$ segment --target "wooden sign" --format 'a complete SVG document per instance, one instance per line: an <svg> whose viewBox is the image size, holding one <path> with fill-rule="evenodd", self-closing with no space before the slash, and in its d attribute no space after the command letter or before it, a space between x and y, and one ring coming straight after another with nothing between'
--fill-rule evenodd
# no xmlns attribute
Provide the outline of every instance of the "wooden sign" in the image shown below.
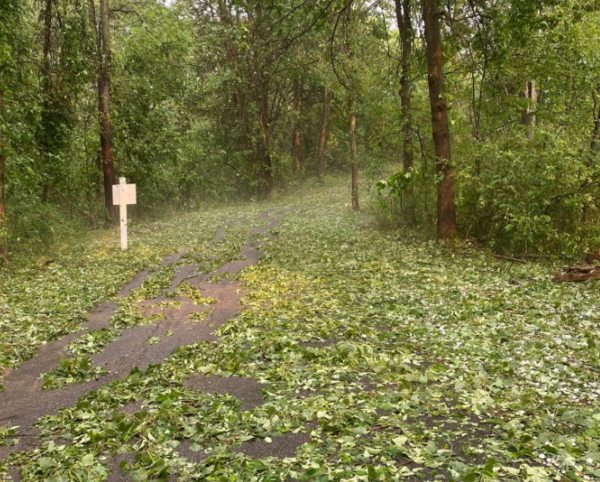
<svg viewBox="0 0 600 482"><path fill-rule="evenodd" d="M113 185L113 205L120 205L121 192L123 192L124 201L126 205L132 205L137 204L136 199L136 184L120 184L116 185Z"/></svg>
<svg viewBox="0 0 600 482"><path fill-rule="evenodd" d="M126 250L128 246L127 233L127 205L136 204L137 199L136 194L136 184L126 184L126 178L120 178L120 183L117 185L113 185L113 205L119 205L120 209L120 223L121 245L121 250Z"/></svg>

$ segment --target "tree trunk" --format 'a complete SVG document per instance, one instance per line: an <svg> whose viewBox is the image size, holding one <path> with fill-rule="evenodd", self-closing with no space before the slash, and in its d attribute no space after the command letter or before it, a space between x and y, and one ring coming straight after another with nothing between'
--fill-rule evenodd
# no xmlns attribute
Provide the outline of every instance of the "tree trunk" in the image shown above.
<svg viewBox="0 0 600 482"><path fill-rule="evenodd" d="M425 35L427 47L428 81L432 121L433 140L436 159L436 171L442 178L438 185L438 207L437 234L439 239L457 238L457 231L454 198L454 190L453 173L451 165L451 149L447 107L444 92L442 43L439 17L438 0L422 0L423 17L425 26Z"/></svg>
<svg viewBox="0 0 600 482"><path fill-rule="evenodd" d="M268 75L261 66L261 62L257 51L253 49L252 54L249 58L249 64L251 75L251 87L259 116L262 137L262 141L257 147L256 153L258 166L259 181L259 194L262 198L266 198L271 194L273 186L273 178L272 161L270 153L271 131L269 105L269 85L270 79ZM249 8L245 11L248 17L248 26L252 41L262 41L259 34L255 28L254 19L255 12L260 19L262 9L260 2L256 5L256 10Z"/></svg>
<svg viewBox="0 0 600 482"><path fill-rule="evenodd" d="M268 82L260 76L257 95L263 141L258 150L258 161L260 164L260 193L263 198L268 196L272 193L273 182L272 163L270 153L270 129L269 120L268 97Z"/></svg>
<svg viewBox="0 0 600 482"><path fill-rule="evenodd" d="M246 91L243 87L241 82L236 82L235 90L234 101L238 106L241 114L244 136L243 143L249 150L253 150L253 144L252 131L248 114L246 95ZM242 78L242 74L239 71L238 54L235 43L232 38L226 37L224 44L225 51L233 70L238 78ZM235 24L231 11L227 7L222 0L218 0L217 6L221 22L224 26L231 27Z"/></svg>
<svg viewBox="0 0 600 482"><path fill-rule="evenodd" d="M359 185L357 151L356 126L356 121L354 105L354 100L350 95L349 102L350 126L350 136L351 158L352 191L352 209L356 211L359 210Z"/></svg>
<svg viewBox="0 0 600 482"><path fill-rule="evenodd" d="M532 140L534 136L534 132L537 121L535 110L536 110L535 105L537 102L538 95L535 86L535 81L526 81L525 86L524 95L528 102L527 106L522 113L522 124L527 126L527 139Z"/></svg>
<svg viewBox="0 0 600 482"><path fill-rule="evenodd" d="M5 163L4 150L3 135L4 113L2 75L2 71L0 68L0 261L6 261L8 258L8 244L5 231L6 227L5 225L6 219L5 196Z"/></svg>
<svg viewBox="0 0 600 482"><path fill-rule="evenodd" d="M326 141L327 135L328 120L330 108L330 101L329 97L328 88L326 84L324 87L324 111L319 143L318 160L318 178L321 179L324 173Z"/></svg>
<svg viewBox="0 0 600 482"><path fill-rule="evenodd" d="M103 171L102 152L99 148L96 153L96 166L99 172L95 175L96 191L96 201L99 205L102 201L104 188L103 187L103 180L100 175Z"/></svg>
<svg viewBox="0 0 600 482"><path fill-rule="evenodd" d="M114 168L113 140L111 119L110 112L110 88L111 54L110 36L109 9L108 0L100 0L100 28L98 29L99 39L99 69L98 90L100 133L100 138L102 157L102 167L104 183L104 187L105 207L110 221L114 221L117 217L116 208L113 204L112 199L112 186L117 183Z"/></svg>
<svg viewBox="0 0 600 482"><path fill-rule="evenodd" d="M52 167L53 161L52 150L54 138L57 133L52 124L56 122L54 109L52 69L52 64L50 56L52 45L52 4L53 0L45 0L41 15L44 21L43 46L43 68L40 69L40 75L42 79L43 101L43 109L41 113L41 131L39 134L39 139L41 151L41 156L43 160L43 178L46 179L43 188L43 199L48 203L50 194L50 177L53 171Z"/></svg>
<svg viewBox="0 0 600 482"><path fill-rule="evenodd" d="M411 112L410 74L412 51L413 34L411 22L411 0L395 0L396 12L399 29L402 48L400 91L402 126L403 145L402 150L403 168L405 173L412 170L414 162L414 155L411 129L412 125ZM406 191L408 196L413 196L413 189L412 187Z"/></svg>
<svg viewBox="0 0 600 482"><path fill-rule="evenodd" d="M295 114L293 148L293 160L294 158L293 168L295 172L299 172L301 169L301 142L300 119L300 109L301 105L300 90L300 83L297 77L294 81L294 110Z"/></svg>
<svg viewBox="0 0 600 482"><path fill-rule="evenodd" d="M50 60L49 56L51 47L52 17L52 0L46 0L43 14L44 18L44 44L43 49L44 63L44 67L46 70L45 74L48 76L50 75Z"/></svg>

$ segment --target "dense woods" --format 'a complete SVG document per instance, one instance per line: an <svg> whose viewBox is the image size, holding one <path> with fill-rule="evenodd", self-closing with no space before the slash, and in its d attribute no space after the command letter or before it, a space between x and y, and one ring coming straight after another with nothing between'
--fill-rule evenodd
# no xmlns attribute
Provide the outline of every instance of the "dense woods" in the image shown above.
<svg viewBox="0 0 600 482"><path fill-rule="evenodd" d="M600 111L598 72L599 6L592 0L402 0L369 2L361 0L306 0L295 2L251 0L171 0L4 0L0 9L0 257L7 259L10 251L34 251L53 241L64 229L101 226L115 219L111 187L121 175L138 185L137 215L147 215L168 207L188 209L206 202L269 197L276 191L295 189L299 182L334 173L348 175L348 204L354 209L376 209L388 220L448 238L468 239L504 254L548 252L578 254L600 248L597 202Z"/></svg>

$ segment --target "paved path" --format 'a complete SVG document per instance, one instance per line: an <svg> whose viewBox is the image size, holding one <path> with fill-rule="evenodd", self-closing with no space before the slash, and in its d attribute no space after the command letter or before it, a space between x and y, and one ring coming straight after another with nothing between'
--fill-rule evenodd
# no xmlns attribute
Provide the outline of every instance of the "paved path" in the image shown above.
<svg viewBox="0 0 600 482"><path fill-rule="evenodd" d="M176 348L205 341L218 341L214 331L243 310L239 300L245 293L232 277L248 266L255 265L263 254L260 248L265 241L245 243L239 260L226 263L211 273L196 274L197 265L181 265L177 269L171 286L158 297L137 304L145 315L161 313L164 317L151 326L140 325L125 329L122 335L107 345L102 352L90 357L95 365L106 369L108 373L92 381L68 384L58 390L42 390L41 375L56 368L61 358L69 356L66 350L67 344L92 331L111 327L110 320L117 310L117 304L113 302L102 304L92 311L82 330L50 343L41 348L34 357L22 363L19 368L9 373L4 380L5 390L0 393L0 425L20 427L20 444L9 447L0 447L0 460L6 459L12 452L32 449L39 444L39 431L32 426L42 416L56 414L60 408L73 406L82 397L116 380L125 378L136 367L143 371L149 366L163 362ZM195 389L232 394L254 406L260 405L260 389L255 382L239 380L235 391L230 379L208 378L204 380L200 376L190 380L189 385ZM192 300L184 296L165 297L184 282L196 287L204 297L216 299L216 303L207 306L194 304ZM275 238L270 231L278 225L284 215L283 211L269 211L260 215L260 219L268 224L250 231L250 236L263 235L268 241ZM119 292L118 298L126 297L151 275L150 269L141 272ZM186 250L166 258L161 267L180 262ZM189 315L209 311L202 322L190 323ZM221 242L226 232L226 227L219 227L212 243ZM298 445L282 438L282 448L287 453ZM128 480L114 470L109 476L109 480ZM160 307L162 301L178 302L174 308L172 304ZM156 344L148 344L149 340L157 336L161 341ZM218 282L208 281L216 275L223 276ZM13 469L12 477L19 478ZM307 441L303 435L302 443ZM272 448L277 451L275 443Z"/></svg>

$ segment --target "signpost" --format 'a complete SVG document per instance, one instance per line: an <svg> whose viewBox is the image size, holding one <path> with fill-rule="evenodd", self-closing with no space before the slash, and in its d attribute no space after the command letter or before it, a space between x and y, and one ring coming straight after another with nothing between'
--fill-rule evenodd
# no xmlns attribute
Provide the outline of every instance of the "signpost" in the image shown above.
<svg viewBox="0 0 600 482"><path fill-rule="evenodd" d="M113 185L113 205L119 205L120 209L120 223L121 245L121 250L126 250L128 245L127 242L127 204L136 204L136 184L126 184L126 179L122 177L118 180L121 182L117 185Z"/></svg>

